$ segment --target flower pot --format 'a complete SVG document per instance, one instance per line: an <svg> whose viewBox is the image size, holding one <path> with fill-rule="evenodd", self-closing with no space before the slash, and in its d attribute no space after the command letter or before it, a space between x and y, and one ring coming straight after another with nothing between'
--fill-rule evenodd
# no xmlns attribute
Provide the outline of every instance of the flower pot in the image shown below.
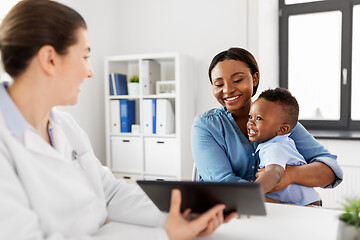
<svg viewBox="0 0 360 240"><path fill-rule="evenodd" d="M342 221L340 219L339 223L337 236L337 240L360 240L360 228L355 228L355 226L347 225Z"/></svg>
<svg viewBox="0 0 360 240"><path fill-rule="evenodd" d="M139 83L137 82L129 82L128 85L128 95L133 95L131 96L139 95Z"/></svg>

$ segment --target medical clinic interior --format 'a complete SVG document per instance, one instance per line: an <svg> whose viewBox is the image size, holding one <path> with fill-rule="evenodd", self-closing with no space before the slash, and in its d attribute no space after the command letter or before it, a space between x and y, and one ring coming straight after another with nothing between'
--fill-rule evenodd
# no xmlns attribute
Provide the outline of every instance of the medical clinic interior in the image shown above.
<svg viewBox="0 0 360 240"><path fill-rule="evenodd" d="M88 58L91 74L81 83L77 103L55 106L56 110L70 114L89 139L93 153L105 170L121 183L142 188L149 200L167 217L171 200L170 191L174 188L180 188L184 205L188 204L202 213L217 203L234 204L235 208L224 210L225 222L229 212L234 211L241 217L215 227L211 234L198 234L197 239L360 239L360 159L357 153L360 143L360 0L101 0L55 0L79 13L86 22L89 49ZM305 185L319 197L316 205L266 201L269 193L264 194L256 180L265 175L261 170L263 148L251 142L255 129L243 131L232 107L238 99L247 96L236 77L243 72L231 74L231 83L224 77L229 68L218 68L222 63L242 61L246 69L253 69L245 60L229 55L213 63L214 56L230 49L242 49L252 54L258 65L258 70L251 73L254 95L248 96L250 113L243 116L245 128L252 119L257 125L261 118L253 116L253 107L267 90L286 89L298 102L298 123L287 132L293 140L296 152L305 159L302 164L312 166L314 161L326 167L333 180L323 186L309 178L299 183L290 172L297 168L284 165L280 172L294 185ZM99 230L90 234L95 239L117 239L108 237L116 231L130 231L125 239L146 239L151 229L140 222L118 223L108 217ZM0 0L0 23L6 20L7 13L21 0ZM14 81L2 64L0 70L0 84L10 88ZM256 147L246 154L246 169L240 169L236 159L242 156L242 144ZM64 234L63 239L86 239L81 235ZM74 160L82 157L79 151L72 150L69 156ZM170 239L174 239L165 224L163 233ZM80 223L72 224L75 233ZM300 139L299 127L306 138ZM305 162L315 154L317 159ZM5 122L8 112L3 111ZM316 176L324 177L320 170ZM213 204L202 209L207 202ZM3 222L8 218L0 214ZM241 191L234 187L241 184Z"/></svg>

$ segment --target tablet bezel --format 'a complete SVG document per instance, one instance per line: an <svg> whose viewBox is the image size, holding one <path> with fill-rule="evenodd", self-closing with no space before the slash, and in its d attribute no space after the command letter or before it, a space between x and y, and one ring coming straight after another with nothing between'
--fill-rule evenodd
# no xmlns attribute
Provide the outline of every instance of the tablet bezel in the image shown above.
<svg viewBox="0 0 360 240"><path fill-rule="evenodd" d="M262 216L266 215L266 211L264 201L264 196L260 184L251 182L202 182L180 181L164 181L138 180L137 183L161 211L165 212L169 212L171 194L171 190L175 188L181 190L182 198L181 210L182 212L189 207L193 213L202 213L218 203L224 203L226 206L224 213L226 214L236 210L239 215L258 215Z"/></svg>

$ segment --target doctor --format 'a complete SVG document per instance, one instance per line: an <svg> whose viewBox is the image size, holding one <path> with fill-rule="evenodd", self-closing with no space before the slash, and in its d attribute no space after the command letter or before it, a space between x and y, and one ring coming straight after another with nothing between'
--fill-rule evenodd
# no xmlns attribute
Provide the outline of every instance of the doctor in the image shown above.
<svg viewBox="0 0 360 240"><path fill-rule="evenodd" d="M54 106L76 104L83 79L92 77L92 72L87 61L90 50L85 21L77 12L57 2L44 0L25 0L18 3L5 17L0 27L0 46L1 58L4 69L13 79L13 84L9 86L0 85L0 239L94 239L93 234L108 220L155 226L148 239L188 239L198 236L209 235L221 224L238 215L234 213L224 219L222 212L225 206L219 204L194 220L188 220L188 211L180 213L181 196L178 190L173 191L169 216L161 213L137 186L126 184L122 181L116 180L108 169L102 166L94 154L87 136L70 115L56 110ZM136 239L136 232L123 232L115 236L106 235L106 239Z"/></svg>

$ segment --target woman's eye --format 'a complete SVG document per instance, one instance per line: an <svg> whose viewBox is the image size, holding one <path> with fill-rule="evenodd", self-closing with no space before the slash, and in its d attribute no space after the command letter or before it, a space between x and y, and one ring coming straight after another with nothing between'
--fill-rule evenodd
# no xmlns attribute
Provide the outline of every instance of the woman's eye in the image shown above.
<svg viewBox="0 0 360 240"><path fill-rule="evenodd" d="M234 82L237 83L243 80L243 78L239 78L241 79L235 79Z"/></svg>
<svg viewBox="0 0 360 240"><path fill-rule="evenodd" d="M217 81L213 83L215 87L222 87L224 85L223 82Z"/></svg>

